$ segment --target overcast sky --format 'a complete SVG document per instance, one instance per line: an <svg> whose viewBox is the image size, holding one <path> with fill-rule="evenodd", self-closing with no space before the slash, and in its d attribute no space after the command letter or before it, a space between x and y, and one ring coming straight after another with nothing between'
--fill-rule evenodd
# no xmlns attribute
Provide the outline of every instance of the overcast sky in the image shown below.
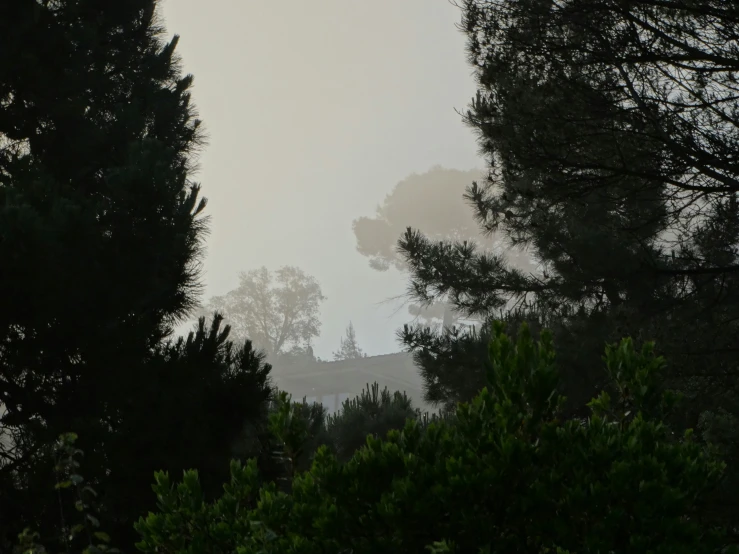
<svg viewBox="0 0 739 554"><path fill-rule="evenodd" d="M460 19L460 11L447 0L171 0L161 5L169 35L178 34L185 71L195 75L194 98L210 140L201 158L199 175L212 219L205 264L206 298L236 288L239 272L265 266L272 270L284 265L296 265L319 280L326 298L321 310L322 334L314 343L315 354L325 359L336 349L350 319L354 324L360 344L370 356L399 351L395 330L410 319L406 308L386 300L404 293L408 278L394 271L380 274L369 267L367 259L357 253L351 220L372 213L394 185L413 172L424 172L435 165L464 170L485 166L478 156L474 135L454 110L464 110L476 89L465 55L465 38L455 25Z"/></svg>

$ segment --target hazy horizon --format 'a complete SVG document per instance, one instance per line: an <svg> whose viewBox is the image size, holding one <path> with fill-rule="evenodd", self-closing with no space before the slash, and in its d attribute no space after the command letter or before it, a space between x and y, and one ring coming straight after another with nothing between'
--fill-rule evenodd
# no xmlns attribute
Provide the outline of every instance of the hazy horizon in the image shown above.
<svg viewBox="0 0 739 554"><path fill-rule="evenodd" d="M473 132L464 125L455 110L463 111L476 90L471 67L466 63L465 38L455 25L460 21L460 10L445 0L349 2L339 0L256 2L178 0L161 4L168 35L180 35L179 49L185 71L195 75L193 98L209 137L195 180L202 183L211 223L204 266L204 299L230 291L238 284L238 273L265 266L272 271L283 265L297 266L318 280L327 299L321 307L322 334L313 343L315 355L328 360L352 320L361 347L371 356L400 351L395 335L398 328L412 319L401 302L387 300L405 293L408 277L394 270L380 274L357 252L351 222L362 215L370 216L397 183L413 173L422 173L437 165L460 170L483 168Z"/></svg>

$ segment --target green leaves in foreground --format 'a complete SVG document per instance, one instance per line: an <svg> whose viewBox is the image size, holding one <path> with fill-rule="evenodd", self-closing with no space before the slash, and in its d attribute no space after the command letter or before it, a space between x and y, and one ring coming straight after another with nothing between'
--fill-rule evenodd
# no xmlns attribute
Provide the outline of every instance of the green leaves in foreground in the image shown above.
<svg viewBox="0 0 739 554"><path fill-rule="evenodd" d="M724 467L687 436L678 441L661 421L647 418L658 406L666 410L673 399L656 388L663 361L646 345L638 352L628 338L606 350L605 364L619 398L612 400L605 392L590 403L593 413L586 421L559 421L562 399L557 393L557 380L551 336L547 333L535 344L525 326L515 341L506 335L503 325L495 324L491 339L489 384L471 403L459 405L456 417L424 426L410 419L402 432L390 431L385 439L369 438L347 463L340 463L324 448L318 450L310 471L295 475L291 494L278 492L273 484L260 487L255 461L231 464L231 480L220 499L205 501L195 472L188 472L176 486L166 474L157 474L155 487L160 509L135 525L142 538L138 548L148 553L301 553L336 552L402 554L413 552L573 553L577 552L677 554L713 553L722 545L720 533L704 528L692 514L697 498L716 483Z"/></svg>
<svg viewBox="0 0 739 554"><path fill-rule="evenodd" d="M70 432L61 435L54 447L56 482L54 488L57 492L59 513L62 525L62 535L59 542L64 546L65 552L80 551L84 554L118 554L119 550L110 546L110 536L99 529L100 525L98 518L94 515L97 493L94 488L87 484L82 476L76 473L80 466L79 459L84 453L74 446L78 435ZM47 549L41 544L39 533L27 528L19 535L16 551L23 554L47 554ZM70 502L74 507L74 511L68 509Z"/></svg>

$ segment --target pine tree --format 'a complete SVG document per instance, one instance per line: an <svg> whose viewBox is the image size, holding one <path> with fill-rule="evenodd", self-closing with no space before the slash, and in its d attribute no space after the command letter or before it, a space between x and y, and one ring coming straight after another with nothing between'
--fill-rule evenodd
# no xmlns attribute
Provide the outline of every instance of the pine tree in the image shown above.
<svg viewBox="0 0 739 554"><path fill-rule="evenodd" d="M498 236L483 233L463 197L464 190L469 183L482 177L483 173L478 170L462 171L436 166L424 173L410 175L398 183L377 208L373 217L361 217L353 221L353 231L357 241L357 252L368 258L370 267L378 271L386 271L392 268L402 272L408 272L407 263L396 247L398 237L408 225L420 230L433 240L476 240L491 248L505 249ZM440 323L440 328L450 328L458 323L458 316L450 303L445 300L432 305L420 304L409 304L409 313L429 324ZM521 253L507 250L506 257L520 267L526 267L531 263Z"/></svg>
<svg viewBox="0 0 739 554"><path fill-rule="evenodd" d="M367 437L384 438L390 430L401 431L408 420L418 420L421 416L420 411L413 407L411 399L404 392L396 391L392 392L386 387L380 390L378 382L367 385L359 396L345 401L337 413L329 415L326 419L327 442L340 461L347 461L367 443Z"/></svg>
<svg viewBox="0 0 739 554"><path fill-rule="evenodd" d="M346 337L341 339L340 345L340 349L333 354L334 359L335 361L357 359L365 357L361 349L359 348L353 324L350 322L346 330Z"/></svg>
<svg viewBox="0 0 739 554"><path fill-rule="evenodd" d="M17 1L0 3L0 289L0 396L5 410L0 416L0 430L13 435L13 449L0 448L0 534L12 540L31 521L48 532L60 523L48 494L46 446L63 433L75 431L85 455L82 470L109 507L104 516L129 533L133 519L152 506L148 483L155 464L181 463L184 458L166 458L167 451L188 451L188 465L202 466L210 448L221 451L236 438L250 412L260 404L263 387L249 365L224 358L225 338L217 328L218 341L202 341L202 349L165 344L173 325L183 320L196 303L200 254L206 227L199 185L191 180L203 134L189 95L193 77L182 73L176 52L177 36L165 43L155 0L100 2L96 0ZM148 417L158 406L170 406L170 412ZM121 483L117 505L110 494ZM238 404L227 398L236 393Z"/></svg>
<svg viewBox="0 0 739 554"><path fill-rule="evenodd" d="M230 327L223 324L223 317L217 314L208 326L203 317L188 335L159 344L145 367L159 382L158 386L143 387L132 408L121 421L114 440L106 447L106 454L115 460L115 468L103 483L107 510L116 516L117 527L131 533L135 521L152 507L149 482L153 471L179 472L185 467L197 467L203 477L203 487L210 493L218 492L227 473L223 461L238 455L242 457L260 457L267 466L264 473L272 471L266 452L268 407L272 398L271 369L264 353L255 350L249 340L238 346L229 340ZM119 531L118 536L130 541L134 538Z"/></svg>
<svg viewBox="0 0 739 554"><path fill-rule="evenodd" d="M513 245L527 248L541 262L542 272L519 271L499 256L467 243L435 242L410 228L399 243L413 274L411 286L421 301L447 296L463 314L490 317L513 303L519 310L511 316L551 327L557 338L566 394L575 407L600 385L595 372L602 344L626 335L642 340L653 340L671 362L666 384L687 392L693 400L680 415L680 425L692 426L717 420L711 415L722 410L724 421L739 421L739 397L734 393L739 354L736 341L739 312L739 169L735 155L739 137L735 84L739 75L734 42L739 30L739 8L736 3L707 0L692 2L623 2L566 0L557 4L508 0L465 0L462 7L470 61L477 73L478 93L464 119L476 132L490 166L490 178L469 187L467 197L485 231L504 233ZM445 337L423 338L418 327L403 333L405 342L450 352ZM428 368L438 363L438 356L428 356Z"/></svg>
<svg viewBox="0 0 739 554"><path fill-rule="evenodd" d="M459 402L468 401L476 395L485 384L488 371L487 354L489 335L485 329L478 330L475 326L463 329L455 328L439 334L434 328L405 326L398 334L399 339L412 354L415 365L419 368L423 382L424 400L433 405L440 407L443 412L453 412Z"/></svg>

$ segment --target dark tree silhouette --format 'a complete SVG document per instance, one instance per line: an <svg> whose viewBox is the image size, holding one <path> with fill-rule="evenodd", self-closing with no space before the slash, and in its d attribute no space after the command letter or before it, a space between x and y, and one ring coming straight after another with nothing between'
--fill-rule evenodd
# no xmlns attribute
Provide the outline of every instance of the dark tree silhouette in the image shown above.
<svg viewBox="0 0 739 554"><path fill-rule="evenodd" d="M576 404L589 397L597 384L594 373L603 343L626 335L653 340L671 362L665 385L685 391L692 400L681 413L680 425L713 424L714 430L736 428L739 404L735 389L739 352L736 323L739 318L739 166L736 155L739 139L738 64L739 4L715 0L618 2L604 1L521 2L512 0L467 0L461 3L470 61L477 73L478 91L465 118L475 131L490 165L490 178L469 188L467 197L484 231L504 234L514 245L525 246L541 261L543 273L520 270L499 254L457 241L439 241L410 228L399 244L412 275L412 289L423 302L448 297L462 314L486 317L517 302L522 315L555 330L568 397ZM725 491L732 497L724 507L713 506L725 516L735 518L737 474L728 473ZM445 349L444 345L410 328L403 333L408 345ZM739 459L735 438L724 443L733 459Z"/></svg>
<svg viewBox="0 0 739 554"><path fill-rule="evenodd" d="M96 488L106 509L102 516L117 545L131 551L133 520L155 506L149 487L152 472L160 467L210 467L210 456L223 456L264 399L264 375L248 348L240 354L227 354L226 336L213 321L215 338L201 328L191 341L166 345L172 326L184 320L196 303L201 246L206 227L199 185L191 180L197 153L203 144L203 132L189 97L193 76L182 74L176 51L178 37L166 43L154 0L103 2L92 0L20 1L0 2L0 289L0 402L0 432L0 550L6 551L26 524L53 536L61 524L54 491L48 488L53 475L45 450L64 432L75 431L84 454L81 472Z"/></svg>

